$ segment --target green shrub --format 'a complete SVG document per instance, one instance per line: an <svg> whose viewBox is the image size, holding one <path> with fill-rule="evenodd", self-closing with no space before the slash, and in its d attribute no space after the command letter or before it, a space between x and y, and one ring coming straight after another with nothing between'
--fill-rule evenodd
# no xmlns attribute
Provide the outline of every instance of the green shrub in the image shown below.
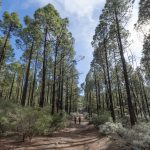
<svg viewBox="0 0 150 150"><path fill-rule="evenodd" d="M50 131L51 126L53 119L52 121L52 116L50 116L50 115L43 112L40 112L38 119L39 120L37 120L35 125L36 129L38 135L48 135L49 134L51 130Z"/></svg>
<svg viewBox="0 0 150 150"><path fill-rule="evenodd" d="M8 129L9 121L9 117L8 119L7 115L0 113L0 135L1 135Z"/></svg>
<svg viewBox="0 0 150 150"><path fill-rule="evenodd" d="M94 127L98 127L98 126L110 121L111 120L110 113L108 112L103 112L97 116L93 116L91 122L96 126Z"/></svg>
<svg viewBox="0 0 150 150"><path fill-rule="evenodd" d="M36 132L36 123L38 119L39 115L38 111L28 107L29 108L25 107L26 108L19 107L21 108L16 109L14 113L9 115L11 119L11 124L12 130L18 132L19 136L21 136L23 141L25 140L25 138L29 137L31 140L32 138Z"/></svg>
<svg viewBox="0 0 150 150"><path fill-rule="evenodd" d="M91 121L91 120L88 113L84 113L84 118L90 121Z"/></svg>
<svg viewBox="0 0 150 150"><path fill-rule="evenodd" d="M10 130L10 121L9 114L13 112L16 105L15 105L10 102L6 100L7 101L3 100L0 100L0 134L4 134L6 131Z"/></svg>
<svg viewBox="0 0 150 150"><path fill-rule="evenodd" d="M141 123L137 125L136 125L131 129L122 128L122 129L117 131L120 136L124 138L132 145L132 149L135 150L149 150L150 148L150 123Z"/></svg>
<svg viewBox="0 0 150 150"><path fill-rule="evenodd" d="M60 113L58 114L54 114L56 115L52 116L52 120L51 127L53 130L57 130L67 127L65 126L69 126L68 125L67 115L64 113Z"/></svg>
<svg viewBox="0 0 150 150"><path fill-rule="evenodd" d="M99 133L104 134L104 135L116 133L123 138L130 143L133 150L149 150L150 148L150 123L141 123L137 125L135 125L132 129L128 129L123 127L122 124L118 123L107 122L104 124L99 126Z"/></svg>
<svg viewBox="0 0 150 150"><path fill-rule="evenodd" d="M65 114L67 113L63 113L57 114L53 116L50 115L50 111L49 107L42 108L42 109L38 107L37 108L29 107L22 107L16 104L12 104L11 102L2 100L0 102L0 134L7 135L9 134L7 133L14 133L18 134L19 138L22 138L23 142L26 138L29 138L31 140L34 135L47 135L54 131L55 130L61 129L67 126L68 124L68 115Z"/></svg>
<svg viewBox="0 0 150 150"><path fill-rule="evenodd" d="M122 129L123 128L121 123L117 123L107 122L105 124L99 125L99 133L106 135L116 133L117 131Z"/></svg>

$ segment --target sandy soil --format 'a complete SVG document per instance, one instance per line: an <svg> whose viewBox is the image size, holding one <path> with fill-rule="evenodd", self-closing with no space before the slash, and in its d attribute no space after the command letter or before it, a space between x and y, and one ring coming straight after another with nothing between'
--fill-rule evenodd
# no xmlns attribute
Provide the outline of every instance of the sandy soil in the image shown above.
<svg viewBox="0 0 150 150"><path fill-rule="evenodd" d="M82 121L81 125L75 125L72 123L70 127L58 132L54 133L51 136L47 137L34 137L31 142L27 141L23 142L25 143L20 142L16 142L15 138L14 137L4 138L0 139L0 150L130 150L130 148L126 142L120 138L119 137L103 136L98 135L98 131L95 129L93 125L88 125L88 122L84 121Z"/></svg>

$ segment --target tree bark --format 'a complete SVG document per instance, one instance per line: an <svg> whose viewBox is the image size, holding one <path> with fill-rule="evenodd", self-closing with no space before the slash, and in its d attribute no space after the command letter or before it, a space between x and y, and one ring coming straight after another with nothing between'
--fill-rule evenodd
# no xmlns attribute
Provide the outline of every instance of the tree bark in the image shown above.
<svg viewBox="0 0 150 150"><path fill-rule="evenodd" d="M108 58L106 44L106 40L104 37L104 52L105 50L104 54L105 52L106 67L107 72L108 84L109 97L110 103L110 104L111 115L114 123L116 120L114 109L112 95L111 83L110 78L109 69Z"/></svg>
<svg viewBox="0 0 150 150"><path fill-rule="evenodd" d="M120 30L119 20L118 19L117 12L115 9L115 17L117 33L119 45L120 53L122 63L123 71L125 82L127 97L128 103L128 107L130 116L130 120L131 126L135 125L136 121L136 118L132 102L130 90L129 83L128 75L126 65L126 63L123 50L121 35Z"/></svg>
<svg viewBox="0 0 150 150"><path fill-rule="evenodd" d="M6 34L6 39L2 48L0 52L0 71L2 66L3 65L3 61L5 57L5 51L7 44L10 34L12 27L12 25L10 25L7 35Z"/></svg>
<svg viewBox="0 0 150 150"><path fill-rule="evenodd" d="M16 75L16 73L14 73L13 79L10 90L9 97L9 101L11 98L13 88Z"/></svg>
<svg viewBox="0 0 150 150"><path fill-rule="evenodd" d="M48 30L46 26L45 33L44 45L43 56L43 68L42 72L43 70L42 75L42 81L41 94L39 103L39 107L43 107L44 106L45 96L45 87L46 73L46 52L47 42L47 38Z"/></svg>
<svg viewBox="0 0 150 150"><path fill-rule="evenodd" d="M30 50L29 59L26 72L25 81L23 89L23 91L21 103L22 106L25 106L26 98L27 93L28 83L30 72L30 68L32 56L33 52L34 42L32 42L32 45Z"/></svg>
<svg viewBox="0 0 150 150"><path fill-rule="evenodd" d="M33 106L33 100L35 88L36 81L37 67L37 63L38 55L38 51L37 53L35 62L34 75L33 80L33 84L31 94L30 102L30 106Z"/></svg>
<svg viewBox="0 0 150 150"><path fill-rule="evenodd" d="M53 80L53 88L52 101L52 109L51 114L53 115L55 112L55 106L56 108L55 104L56 106L55 92L56 88L55 90L56 86L56 76L57 62L58 48L58 38L57 41L55 51L54 63L54 67Z"/></svg>

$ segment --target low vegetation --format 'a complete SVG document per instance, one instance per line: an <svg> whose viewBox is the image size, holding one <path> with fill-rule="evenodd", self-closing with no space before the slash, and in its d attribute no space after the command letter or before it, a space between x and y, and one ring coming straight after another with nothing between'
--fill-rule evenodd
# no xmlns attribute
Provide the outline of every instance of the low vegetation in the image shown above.
<svg viewBox="0 0 150 150"><path fill-rule="evenodd" d="M90 119L91 121L90 122L94 124L94 126L98 128L99 126L100 125L101 125L111 120L112 120L111 117L110 113L107 111L103 112L102 111L99 115L95 115Z"/></svg>
<svg viewBox="0 0 150 150"><path fill-rule="evenodd" d="M48 108L43 108L23 107L16 104L13 104L7 101L1 100L0 103L0 131L1 135L9 136L7 135L16 134L19 138L20 136L23 141L28 137L31 140L33 136L38 135L48 135L56 130L58 130L66 127L68 122L67 119L67 117L65 113L60 113L51 117L50 112Z"/></svg>
<svg viewBox="0 0 150 150"><path fill-rule="evenodd" d="M99 133L102 135L111 135L112 137L117 136L118 136L122 138L128 142L131 146L133 150L149 150L150 148L150 122L146 122L140 123L136 125L132 128L127 128L123 127L121 123L106 122L98 126L99 128Z"/></svg>

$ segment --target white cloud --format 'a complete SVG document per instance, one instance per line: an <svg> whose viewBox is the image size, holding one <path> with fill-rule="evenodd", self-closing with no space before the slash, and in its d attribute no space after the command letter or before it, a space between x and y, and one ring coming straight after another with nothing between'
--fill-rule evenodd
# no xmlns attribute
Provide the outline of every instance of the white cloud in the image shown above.
<svg viewBox="0 0 150 150"><path fill-rule="evenodd" d="M137 0L134 5L132 14L132 18L129 21L127 28L129 31L131 35L129 39L131 41L131 45L130 47L131 51L135 58L135 62L136 61L138 66L140 64L140 60L142 51L143 41L144 36L135 29L134 24L136 24L138 19L138 14L139 8L138 10L139 5L137 4L139 4L139 0Z"/></svg>
<svg viewBox="0 0 150 150"><path fill-rule="evenodd" d="M81 63L80 61L77 67L80 73L85 73L81 76L80 83L83 82L84 78L86 75L90 67L90 63L92 60L92 52L93 50L91 46L92 36L94 35L95 27L97 26L101 10L104 6L104 4L106 0L27 0L24 5L25 9L33 5L34 4L39 6L43 6L49 3L52 3L56 8L58 10L62 17L68 17L70 21L70 30L75 38L76 42L75 46L77 55L81 55L86 57L85 58ZM130 48L131 48L133 54L135 55L138 62L139 64L140 60L142 47L143 39L143 37L134 29L134 25L137 21L138 17L138 6L139 0L136 0L135 3L133 10L133 14L132 17L127 26L131 34L130 40L133 40L133 42Z"/></svg>
<svg viewBox="0 0 150 150"><path fill-rule="evenodd" d="M104 3L106 1L104 0L62 0L61 2L64 6L65 10L69 12L70 13L77 15L79 17L91 16L96 6L97 7L99 5Z"/></svg>
<svg viewBox="0 0 150 150"><path fill-rule="evenodd" d="M103 8L105 1L106 0L27 0L24 5L24 9L25 7L26 9L34 5L43 6L49 3L53 4L59 12L60 13L62 17L68 17L70 21L70 26L69 28L73 35L76 41L75 44L75 48L77 57L80 56L85 56L85 59L78 63L77 68L81 74L82 73L83 73L80 78L80 83L83 82L86 75L90 68L90 63L92 60L92 55L93 49L91 46L92 37L93 37L95 30L95 28L98 23L100 13L102 8Z"/></svg>
<svg viewBox="0 0 150 150"><path fill-rule="evenodd" d="M64 10L69 13L76 15L79 17L91 16L95 8L96 7L100 5L103 5L105 1L106 0L27 0L24 4L24 5L26 8L29 7L33 4L40 4L38 5L43 6L49 3L56 4L56 3L63 6Z"/></svg>

